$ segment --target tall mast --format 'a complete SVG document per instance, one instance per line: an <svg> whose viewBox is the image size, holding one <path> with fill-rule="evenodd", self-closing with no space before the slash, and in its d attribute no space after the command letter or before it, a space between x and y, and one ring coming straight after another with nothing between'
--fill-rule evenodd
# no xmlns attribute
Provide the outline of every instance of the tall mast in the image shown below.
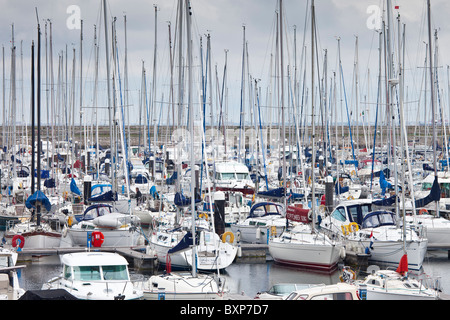
<svg viewBox="0 0 450 320"><path fill-rule="evenodd" d="M437 179L437 169L436 146L436 139L435 116L435 104L434 71L432 48L432 43L431 20L431 7L430 0L427 0L428 30L428 38L429 42L428 45L429 55L430 89L431 97L432 113L433 147L433 159L435 179ZM439 216L439 204L436 200L435 204L436 206L436 215Z"/></svg>
<svg viewBox="0 0 450 320"><path fill-rule="evenodd" d="M103 0L104 17L105 33L105 50L106 54L107 82L107 88L108 102L107 100L108 105L109 115L110 137L110 148L112 148L113 144L112 123L112 112L111 95L110 72L109 52L108 35L108 28L107 13L106 0ZM114 170L110 170L111 179L113 182L114 174ZM111 152L111 166L113 157ZM116 184L112 183L113 189L113 193L114 191L114 185Z"/></svg>
<svg viewBox="0 0 450 320"><path fill-rule="evenodd" d="M311 95L312 117L312 154L311 177L311 204L312 220L313 218L311 231L314 232L315 228L315 180L314 171L316 157L315 146L315 123L314 114L315 110L314 91L314 79L315 57L315 9L314 0L312 0L311 7Z"/></svg>
<svg viewBox="0 0 450 320"><path fill-rule="evenodd" d="M192 73L192 55L191 32L191 16L192 14L190 2L189 0L185 0L186 2L186 9L187 41L188 67L188 96L189 118L189 126L191 142L190 150L191 170L191 199L192 231L193 244L192 251L192 274L195 278L197 276L196 263L195 228L196 213L195 206L195 169L194 146L194 125L193 90L192 92L193 87L192 82L193 82Z"/></svg>
<svg viewBox="0 0 450 320"><path fill-rule="evenodd" d="M282 137L282 150L281 154L283 158L282 167L283 192L284 198L284 205L286 209L287 202L286 195L287 191L286 184L286 165L285 142L285 121L284 98L284 75L283 38L283 11L282 0L279 0L279 22L280 44L280 71L281 93L281 105Z"/></svg>

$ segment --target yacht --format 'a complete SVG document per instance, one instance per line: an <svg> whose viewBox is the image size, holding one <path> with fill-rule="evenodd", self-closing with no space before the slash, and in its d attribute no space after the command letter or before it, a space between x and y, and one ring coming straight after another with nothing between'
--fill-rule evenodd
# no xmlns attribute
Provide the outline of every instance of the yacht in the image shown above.
<svg viewBox="0 0 450 320"><path fill-rule="evenodd" d="M349 200L342 202L328 215L321 218L320 226L330 237L341 238L345 246L349 250L364 253L370 253L369 261L374 264L391 265L397 265L403 255L405 249L408 256L408 268L412 270L420 270L427 250L428 239L419 236L417 231L413 228L406 227L405 230L397 223L397 219L395 213L384 210L372 209L375 205L371 199L359 199L357 200Z"/></svg>
<svg viewBox="0 0 450 320"><path fill-rule="evenodd" d="M42 290L64 289L77 298L83 300L135 300L143 298L143 294L130 279L128 267L128 263L125 258L116 253L98 252L81 252L62 255L61 260L63 266L60 276L51 279L43 285Z"/></svg>

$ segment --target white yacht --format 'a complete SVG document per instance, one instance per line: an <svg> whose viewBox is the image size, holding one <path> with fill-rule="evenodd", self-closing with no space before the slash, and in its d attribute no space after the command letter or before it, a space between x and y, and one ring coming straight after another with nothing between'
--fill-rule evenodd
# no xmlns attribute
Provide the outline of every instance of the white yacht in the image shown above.
<svg viewBox="0 0 450 320"><path fill-rule="evenodd" d="M138 289L138 284L134 285L130 278L128 267L128 263L125 258L116 253L98 252L82 252L62 255L61 260L63 267L62 272L59 277L52 278L42 286L42 290L60 289L64 289L77 298L83 300L131 300L142 299L143 295L142 291Z"/></svg>
<svg viewBox="0 0 450 320"><path fill-rule="evenodd" d="M202 274L193 275L187 272L185 273L166 273L159 275L153 275L148 280L143 283L143 289L144 299L153 300L213 300L222 299L226 293L223 288L223 282L218 281L213 276Z"/></svg>
<svg viewBox="0 0 450 320"><path fill-rule="evenodd" d="M367 294L367 300L437 300L439 296L439 291L427 288L422 281L410 277L404 276L393 270L379 270L367 276L361 283L366 286Z"/></svg>
<svg viewBox="0 0 450 320"><path fill-rule="evenodd" d="M402 228L397 225L395 213L383 210L372 210L373 200L365 199L342 201L329 215L323 217L320 225L322 230L326 231L330 237L342 238L347 249L363 253L370 253L369 262L374 264L389 265L397 265L401 259L405 249L408 256L408 268L412 270L420 270L427 250L428 239L422 237L412 228L406 228L404 233Z"/></svg>

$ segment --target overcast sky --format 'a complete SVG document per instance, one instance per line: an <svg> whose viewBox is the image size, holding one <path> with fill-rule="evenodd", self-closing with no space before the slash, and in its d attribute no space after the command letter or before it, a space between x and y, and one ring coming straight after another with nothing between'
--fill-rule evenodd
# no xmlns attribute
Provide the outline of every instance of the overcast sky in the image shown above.
<svg viewBox="0 0 450 320"><path fill-rule="evenodd" d="M73 27L77 12L68 9L78 8L83 24L83 106L93 106L94 57L93 53L94 25L100 30L100 65L98 105L106 107L105 60L102 0L0 0L0 40L5 49L6 77L6 103L9 107L11 39L11 28L13 24L17 52L16 67L18 116L16 121L21 123L22 114L28 123L30 83L30 61L31 41L37 42L37 28L36 7L38 12L42 33L43 88L45 89L45 23L52 22L54 83L57 82L59 56L68 48L69 88L71 84L73 47L76 51L76 119L79 113L80 50L80 30ZM203 42L203 53L206 57L206 33L211 35L214 95L221 86L224 72L225 53L227 49L227 94L225 100L229 122L238 123L241 89L243 29L245 25L250 70L249 75L260 82L262 108L268 105L267 92L269 85L275 78L270 72L271 56L275 57L275 23L278 10L277 0L192 0L195 78L197 93L200 85L200 36ZM315 0L319 55L319 71L323 72L324 49L328 51L328 86L331 81L334 72L338 72L338 38L340 42L343 76L348 108L354 111L355 105L354 67L355 57L355 41L358 36L358 70L360 102L368 99L368 104L359 106L373 114L378 71L378 34L373 28L376 5L383 11L385 7L385 0ZM141 87L141 68L144 60L147 74L147 85L151 89L153 67L155 4L157 8L158 47L157 54L157 101L168 101L170 80L168 26L170 22L174 42L178 0L151 1L139 0L108 0L108 23L117 16L117 36L120 70L123 81L124 53L124 15L127 19L130 108L132 122L137 123L139 111L139 91ZM397 15L400 14L402 24L406 25L406 70L407 112L409 121L416 121L419 105L417 100L424 87L423 81L425 52L425 43L428 39L426 0L393 0L393 11L395 27L393 40L397 51ZM284 66L294 66L294 29L296 30L298 67L299 71L304 34L307 57L307 87L310 88L310 55L311 33L309 9L306 0L284 0L285 52ZM440 90L442 88L441 105L449 115L447 90L448 86L447 70L450 47L448 16L450 12L450 2L443 0L431 0L433 30L438 29ZM108 119L106 109L99 111L102 124L106 124ZM163 105L162 119L166 118L167 103L157 105L159 111ZM23 102L22 93L21 45L23 50ZM91 109L85 109L86 118L92 119ZM45 109L46 96L43 90L43 104ZM345 108L343 121L347 121ZM216 71L220 83L216 83Z"/></svg>

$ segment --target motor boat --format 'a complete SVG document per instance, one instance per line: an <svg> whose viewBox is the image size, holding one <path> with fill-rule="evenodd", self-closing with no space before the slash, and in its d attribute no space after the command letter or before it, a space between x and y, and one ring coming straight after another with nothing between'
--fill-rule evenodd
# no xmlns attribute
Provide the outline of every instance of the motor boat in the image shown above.
<svg viewBox="0 0 450 320"><path fill-rule="evenodd" d="M295 291L290 294L285 300L360 300L358 291L358 287L354 285L345 283L337 283L337 284L317 286Z"/></svg>
<svg viewBox="0 0 450 320"><path fill-rule="evenodd" d="M16 266L18 255L18 253L12 250L0 247L0 300L18 300L26 291L20 287L17 271L18 270L26 266Z"/></svg>
<svg viewBox="0 0 450 320"><path fill-rule="evenodd" d="M130 279L128 267L128 263L125 258L116 253L100 252L80 252L76 253L66 254L61 256L62 270L61 274L57 277L51 279L42 285L42 290L64 289L77 298L83 300L133 300L142 299L143 295L142 291L137 288L140 284L134 284Z"/></svg>
<svg viewBox="0 0 450 320"><path fill-rule="evenodd" d="M153 300L212 300L223 299L225 293L223 287L224 282L219 281L214 277L210 275L202 274L193 275L189 272L179 273L173 273L171 272L158 275L154 275L144 282L143 289L144 299Z"/></svg>
<svg viewBox="0 0 450 320"><path fill-rule="evenodd" d="M368 275L361 283L367 292L367 300L437 300L439 296L439 292L435 290L426 287L423 281L407 276L405 276L396 271L386 269L388 270L378 270Z"/></svg>

